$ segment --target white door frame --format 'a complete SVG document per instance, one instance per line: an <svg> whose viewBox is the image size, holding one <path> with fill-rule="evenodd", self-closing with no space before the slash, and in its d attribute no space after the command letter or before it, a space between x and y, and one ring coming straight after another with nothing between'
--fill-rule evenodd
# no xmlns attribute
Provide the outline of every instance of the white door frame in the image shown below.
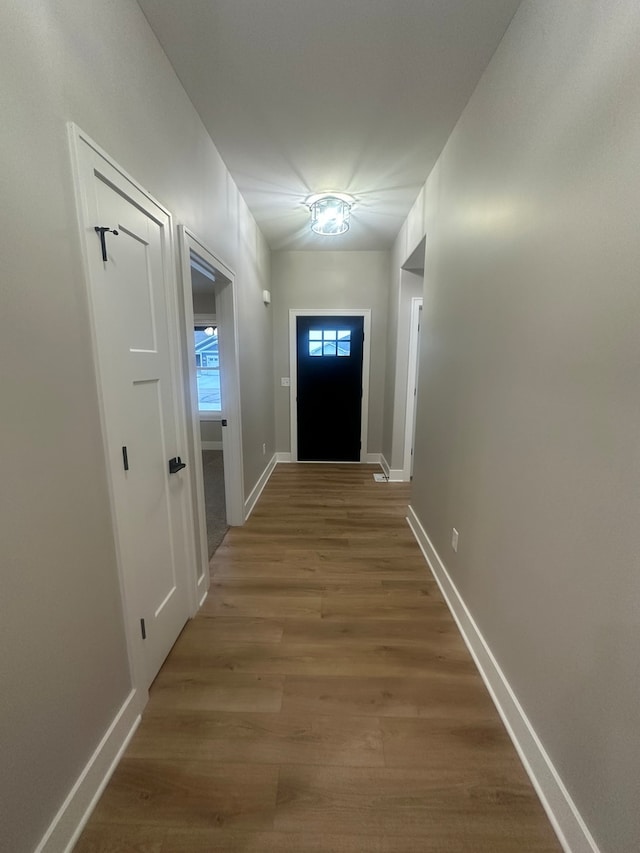
<svg viewBox="0 0 640 853"><path fill-rule="evenodd" d="M415 435L415 421L417 398L417 384L420 331L420 310L423 304L423 297L412 297L411 302L407 386L403 471L403 481L410 481L412 474L413 447Z"/></svg>
<svg viewBox="0 0 640 853"><path fill-rule="evenodd" d="M187 392L187 417L189 425L188 450L190 464L194 473L193 493L194 497L194 527L196 543L198 572L197 585L199 603L203 600L209 586L208 555L200 422L198 407L195 356L192 343L194 322L191 269L191 253L195 255L226 280L224 286L215 288L217 323L219 330L222 406L222 418L228 425L222 427L226 508L227 522L234 527L244 524L244 492L237 319L237 297L234 273L187 226L179 225L179 234L184 312L184 355Z"/></svg>
<svg viewBox="0 0 640 853"><path fill-rule="evenodd" d="M155 207L168 222L163 247L167 297L166 301L173 394L175 403L177 439L179 446L187 446L187 432L185 424L181 350L179 336L179 310L173 237L173 220L170 212L120 166L96 143L73 122L67 122L67 131L72 163L72 175L84 279L88 303L88 316L99 409L102 441L119 582L122 600L126 642L133 687L138 693L140 710L148 699L148 686L140 633L139 606L129 580L126 575L119 545L115 493L107 437L107 410L101 374L98 342L96 309L93 298L89 252L93 250L96 237L88 212L88 200L82 154L84 145L92 149L125 184L132 197L138 196L140 205ZM188 560L182 568L183 576L190 602L195 598L196 590L194 567L196 556L193 540L186 536ZM193 529L193 507L190 500L186 500L184 508L187 531ZM182 475L188 481L187 495L191 493L191 472L188 468Z"/></svg>
<svg viewBox="0 0 640 853"><path fill-rule="evenodd" d="M289 313L290 373L290 431L291 461L298 462L297 420L297 316L362 316L364 320L364 335L362 381L363 390L361 404L361 443L360 462L366 462L367 456L367 445L368 423L370 360L371 326L371 309L342 308L318 309L303 309L291 308Z"/></svg>

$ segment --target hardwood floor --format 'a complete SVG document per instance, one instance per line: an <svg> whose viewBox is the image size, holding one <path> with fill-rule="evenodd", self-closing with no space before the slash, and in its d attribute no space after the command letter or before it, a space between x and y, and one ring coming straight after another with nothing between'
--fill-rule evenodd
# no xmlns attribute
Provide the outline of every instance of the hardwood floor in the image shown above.
<svg viewBox="0 0 640 853"><path fill-rule="evenodd" d="M212 588L198 616L186 626L154 684L144 718L75 849L77 853L367 853L559 853L559 845L405 520L409 489L405 484L375 484L371 466L279 465L244 528L232 528L211 562Z"/></svg>

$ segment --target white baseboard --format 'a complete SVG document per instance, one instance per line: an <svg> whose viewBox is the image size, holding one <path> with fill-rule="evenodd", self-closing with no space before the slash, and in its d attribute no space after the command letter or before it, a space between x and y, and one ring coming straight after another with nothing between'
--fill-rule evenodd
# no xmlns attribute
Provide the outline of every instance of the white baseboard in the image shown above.
<svg viewBox="0 0 640 853"><path fill-rule="evenodd" d="M140 721L137 691L133 689L120 709L59 810L34 853L71 853L73 848L137 727Z"/></svg>
<svg viewBox="0 0 640 853"><path fill-rule="evenodd" d="M223 450L223 444L221 440L219 441L201 441L201 446L203 450Z"/></svg>
<svg viewBox="0 0 640 853"><path fill-rule="evenodd" d="M381 454L377 453L367 453L361 462L343 462L323 461L319 460L310 462L302 462L298 464L352 464L356 465L365 463L366 464L380 464ZM290 463L293 461L291 452L276 452L276 459L277 463Z"/></svg>
<svg viewBox="0 0 640 853"><path fill-rule="evenodd" d="M198 606L198 610L202 605L207 596L210 584L210 573L208 569L197 581L196 592L199 601Z"/></svg>
<svg viewBox="0 0 640 853"><path fill-rule="evenodd" d="M404 482L404 473L403 469L390 469L389 464L383 454L380 454L380 458L379 461L384 473L387 477L389 482Z"/></svg>
<svg viewBox="0 0 640 853"><path fill-rule="evenodd" d="M244 508L245 521L248 519L273 471L277 463L277 455L274 454L264 470L249 496L245 501Z"/></svg>
<svg viewBox="0 0 640 853"><path fill-rule="evenodd" d="M568 853L599 853L599 849L517 698L436 550L411 506L407 520L481 675L563 848Z"/></svg>

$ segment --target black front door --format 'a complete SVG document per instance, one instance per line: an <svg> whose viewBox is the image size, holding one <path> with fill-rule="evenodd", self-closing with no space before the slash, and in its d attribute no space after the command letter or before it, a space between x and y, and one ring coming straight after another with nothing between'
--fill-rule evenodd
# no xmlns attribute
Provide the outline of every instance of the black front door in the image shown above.
<svg viewBox="0 0 640 853"><path fill-rule="evenodd" d="M363 336L364 320L363 316L298 316L297 321L297 407L298 459L302 461L360 461L363 348Z"/></svg>

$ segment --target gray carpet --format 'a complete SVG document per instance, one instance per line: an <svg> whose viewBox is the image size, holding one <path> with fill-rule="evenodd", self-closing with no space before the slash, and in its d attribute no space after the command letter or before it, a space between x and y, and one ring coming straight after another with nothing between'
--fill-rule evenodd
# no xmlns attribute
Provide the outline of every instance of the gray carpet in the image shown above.
<svg viewBox="0 0 640 853"><path fill-rule="evenodd" d="M224 479L223 454L221 450L202 450L203 462L204 484L207 530L208 548L209 557L211 557L220 544L227 530Z"/></svg>

